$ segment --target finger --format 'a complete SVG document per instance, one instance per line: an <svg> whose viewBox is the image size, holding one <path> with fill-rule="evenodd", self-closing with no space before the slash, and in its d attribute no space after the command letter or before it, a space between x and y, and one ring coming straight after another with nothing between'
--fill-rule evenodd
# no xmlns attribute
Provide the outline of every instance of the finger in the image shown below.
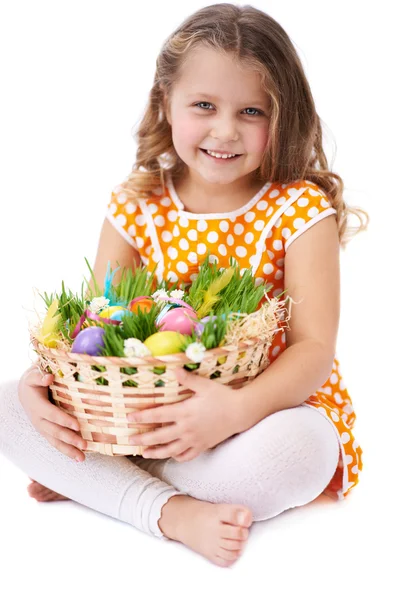
<svg viewBox="0 0 400 600"><path fill-rule="evenodd" d="M42 434L47 440L50 444L62 453L72 459L81 462L85 461L85 454L79 450L75 447L64 442L46 433Z"/></svg>
<svg viewBox="0 0 400 600"><path fill-rule="evenodd" d="M73 417L63 410L52 404L48 402L42 415L45 420L55 423L63 427L76 431L80 431L80 425L77 419Z"/></svg>
<svg viewBox="0 0 400 600"><path fill-rule="evenodd" d="M210 388L221 385L209 379L190 372L182 368L176 368L174 371L177 379L179 383L186 387L195 392L201 392L203 391L210 392Z"/></svg>
<svg viewBox="0 0 400 600"><path fill-rule="evenodd" d="M24 380L28 385L32 386L43 387L47 387L53 382L54 378L53 374L46 373L42 373L37 366L28 370L25 375Z"/></svg>
<svg viewBox="0 0 400 600"><path fill-rule="evenodd" d="M177 454L182 451L182 441L183 440L179 439L170 444L157 447L153 447L143 448L142 456L146 458L160 459L173 457Z"/></svg>
<svg viewBox="0 0 400 600"><path fill-rule="evenodd" d="M54 438L56 438L63 442L67 444L83 450L87 449L87 442L80 436L72 431L53 422L42 419L41 429L45 431Z"/></svg>
<svg viewBox="0 0 400 600"><path fill-rule="evenodd" d="M129 437L129 443L137 445L149 446L153 446L159 444L166 444L176 440L179 436L178 435L178 429L177 425L171 425L173 426L159 428L155 431L148 432L140 434L136 434Z"/></svg>
<svg viewBox="0 0 400 600"><path fill-rule="evenodd" d="M195 448L190 448L188 449L182 453L175 456L174 455L174 459L178 462L186 462L195 458L199 455L199 452L194 449Z"/></svg>
<svg viewBox="0 0 400 600"><path fill-rule="evenodd" d="M174 405L180 403L173 403L173 405L159 407L142 410L127 414L127 419L129 422L142 423L176 423L176 408Z"/></svg>

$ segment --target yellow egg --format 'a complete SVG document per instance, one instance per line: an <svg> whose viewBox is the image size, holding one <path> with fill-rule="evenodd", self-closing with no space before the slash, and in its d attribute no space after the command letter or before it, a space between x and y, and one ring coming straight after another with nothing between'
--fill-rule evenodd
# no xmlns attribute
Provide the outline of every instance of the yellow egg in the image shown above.
<svg viewBox="0 0 400 600"><path fill-rule="evenodd" d="M117 312L123 310L127 310L123 307L119 306L112 306L104 309L99 313L99 316L103 318L112 318L112 315Z"/></svg>
<svg viewBox="0 0 400 600"><path fill-rule="evenodd" d="M186 340L185 336L177 332L169 331L161 331L152 335L145 340L144 343L151 352L153 356L157 356L176 353L181 351L182 343Z"/></svg>

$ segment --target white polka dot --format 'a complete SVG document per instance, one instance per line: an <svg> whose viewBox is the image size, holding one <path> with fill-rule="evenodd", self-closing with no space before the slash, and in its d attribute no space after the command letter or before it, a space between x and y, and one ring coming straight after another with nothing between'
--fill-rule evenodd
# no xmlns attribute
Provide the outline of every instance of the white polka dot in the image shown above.
<svg viewBox="0 0 400 600"><path fill-rule="evenodd" d="M330 204L326 199L322 198L320 202L320 205L325 208L331 207L330 206Z"/></svg>
<svg viewBox="0 0 400 600"><path fill-rule="evenodd" d="M152 251L152 247L151 246L147 246L144 251L147 255L150 255L151 251Z"/></svg>
<svg viewBox="0 0 400 600"><path fill-rule="evenodd" d="M221 231L226 233L229 229L229 223L226 221L224 220L219 223L219 227Z"/></svg>
<svg viewBox="0 0 400 600"><path fill-rule="evenodd" d="M321 192L314 189L315 188L310 187L309 189L308 187L308 193L313 196L317 196L321 195Z"/></svg>
<svg viewBox="0 0 400 600"><path fill-rule="evenodd" d="M177 218L178 214L176 210L171 210L167 212L167 217L170 222L175 222Z"/></svg>
<svg viewBox="0 0 400 600"><path fill-rule="evenodd" d="M241 224L239 223L234 226L234 233L237 235L241 235L244 231L244 226Z"/></svg>
<svg viewBox="0 0 400 600"><path fill-rule="evenodd" d="M180 226L185 228L188 227L189 223L188 218L185 216L180 216L179 220L179 224Z"/></svg>
<svg viewBox="0 0 400 600"><path fill-rule="evenodd" d="M247 255L247 250L243 246L239 246L235 249L236 255L243 258L244 257Z"/></svg>
<svg viewBox="0 0 400 600"><path fill-rule="evenodd" d="M168 256L173 260L174 260L178 257L178 253L177 249L171 246L170 246L167 251Z"/></svg>
<svg viewBox="0 0 400 600"><path fill-rule="evenodd" d="M262 200L258 202L257 205L256 204L258 210L262 211L266 210L268 206L268 203L264 200Z"/></svg>
<svg viewBox="0 0 400 600"><path fill-rule="evenodd" d="M126 205L125 209L127 214L133 214L135 212L137 207L134 204L130 202L129 201Z"/></svg>
<svg viewBox="0 0 400 600"><path fill-rule="evenodd" d="M159 187L156 187L153 191L154 194L157 195L161 195L163 191L163 189L160 185Z"/></svg>
<svg viewBox="0 0 400 600"><path fill-rule="evenodd" d="M284 214L287 216L293 216L295 213L296 212L294 207L293 206L289 206L286 210Z"/></svg>
<svg viewBox="0 0 400 600"><path fill-rule="evenodd" d="M117 214L116 220L119 225L123 227L124 226L126 225L127 221L127 219L125 215L123 214L119 214L118 216Z"/></svg>
<svg viewBox="0 0 400 600"><path fill-rule="evenodd" d="M349 455L346 454L345 457L345 461L346 465L348 465L352 463L353 461L353 456Z"/></svg>
<svg viewBox="0 0 400 600"><path fill-rule="evenodd" d="M272 190L269 194L269 197L272 198L274 198L278 196L279 195L279 191L276 189Z"/></svg>
<svg viewBox="0 0 400 600"><path fill-rule="evenodd" d="M277 260L276 263L278 267L282 267L284 265L285 259L283 258L281 258Z"/></svg>
<svg viewBox="0 0 400 600"><path fill-rule="evenodd" d="M358 442L356 441L358 440L354 440L352 446L353 450L356 451L356 450L359 446Z"/></svg>
<svg viewBox="0 0 400 600"><path fill-rule="evenodd" d="M179 245L182 250L187 251L189 249L189 245L188 241L184 238L181 238L179 241Z"/></svg>
<svg viewBox="0 0 400 600"><path fill-rule="evenodd" d="M139 237L136 237L135 240L138 247L138 248L142 248L144 246L144 242L143 238Z"/></svg>
<svg viewBox="0 0 400 600"><path fill-rule="evenodd" d="M265 283L264 279L260 277L257 277L255 280L255 284L257 287Z"/></svg>
<svg viewBox="0 0 400 600"><path fill-rule="evenodd" d="M304 207L308 205L309 203L309 199L307 197L303 196L297 200L297 205L300 207Z"/></svg>
<svg viewBox="0 0 400 600"><path fill-rule="evenodd" d="M189 252L188 257L189 262L193 263L191 264L196 264L198 262L197 259L197 254L194 252Z"/></svg>
<svg viewBox="0 0 400 600"><path fill-rule="evenodd" d="M158 208L157 204L151 203L147 206L149 206L150 212L151 214L155 214L157 212Z"/></svg>
<svg viewBox="0 0 400 600"><path fill-rule="evenodd" d="M250 257L249 262L252 267L254 267L258 265L258 261L259 261L258 257L255 255L254 255Z"/></svg>
<svg viewBox="0 0 400 600"><path fill-rule="evenodd" d="M284 204L286 202L287 198L284 196L281 197L277 199L279 200L276 200L276 204L280 206Z"/></svg>
<svg viewBox="0 0 400 600"><path fill-rule="evenodd" d="M351 470L353 474L357 474L358 472L358 466L356 465L354 466L353 466Z"/></svg>
<svg viewBox="0 0 400 600"><path fill-rule="evenodd" d="M341 440L343 444L345 444L351 439L349 433L347 432L343 432L341 435Z"/></svg>
<svg viewBox="0 0 400 600"><path fill-rule="evenodd" d="M136 234L136 229L135 224L134 226L133 224L129 226L128 230L129 236L130 234L133 238Z"/></svg>
<svg viewBox="0 0 400 600"><path fill-rule="evenodd" d="M268 208L266 215L267 217L271 215L272 214L274 209L273 208L272 206Z"/></svg>
<svg viewBox="0 0 400 600"><path fill-rule="evenodd" d="M254 229L257 231L262 231L263 227L264 229L264 224L265 224L263 220L257 220L254 224Z"/></svg>
<svg viewBox="0 0 400 600"><path fill-rule="evenodd" d="M117 205L113 203L111 203L110 206L110 210L111 214L115 214L115 213L117 210Z"/></svg>
<svg viewBox="0 0 400 600"><path fill-rule="evenodd" d="M189 276L189 277L192 282L196 280L198 276L198 273L194 273Z"/></svg>
<svg viewBox="0 0 400 600"><path fill-rule="evenodd" d="M241 276L243 276L246 270L246 268L242 267L244 268L241 268L239 272Z"/></svg>
<svg viewBox="0 0 400 600"><path fill-rule="evenodd" d="M119 204L124 204L127 200L127 196L125 192L122 192L117 195L117 200Z"/></svg>
<svg viewBox="0 0 400 600"><path fill-rule="evenodd" d="M233 236L230 233L227 237L227 243L230 247L231 246L233 245L235 241Z"/></svg>
<svg viewBox="0 0 400 600"><path fill-rule="evenodd" d="M331 417L333 421L337 422L339 421L339 417L336 412L332 411L331 412Z"/></svg>
<svg viewBox="0 0 400 600"><path fill-rule="evenodd" d="M340 380L339 385L339 389L342 391L346 389L346 386L343 380Z"/></svg>
<svg viewBox="0 0 400 600"><path fill-rule="evenodd" d="M273 244L273 248L278 251L282 250L283 246L282 241L280 240L274 240Z"/></svg>
<svg viewBox="0 0 400 600"><path fill-rule="evenodd" d="M275 258L275 254L272 251L268 250L267 251L268 255L271 261L272 260Z"/></svg>
<svg viewBox="0 0 400 600"><path fill-rule="evenodd" d="M249 223L253 221L255 218L255 213L251 211L250 211L246 213L244 217L245 221Z"/></svg>
<svg viewBox="0 0 400 600"><path fill-rule="evenodd" d="M283 271L281 270L277 270L276 274L275 275L275 279L278 280L282 279L283 277Z"/></svg>
<svg viewBox="0 0 400 600"><path fill-rule="evenodd" d="M219 262L219 258L215 255L210 254L209 259L209 263L217 263Z"/></svg>
<svg viewBox="0 0 400 600"><path fill-rule="evenodd" d="M280 295L281 293L282 295L283 290L282 288L278 288L273 291L273 296L275 297Z"/></svg>
<svg viewBox="0 0 400 600"><path fill-rule="evenodd" d="M161 205L165 207L169 207L171 204L171 199L168 197L164 197L160 202Z"/></svg>
<svg viewBox="0 0 400 600"><path fill-rule="evenodd" d="M145 225L146 221L145 216L141 214L140 214L135 217L135 221L138 226L141 226Z"/></svg>
<svg viewBox="0 0 400 600"><path fill-rule="evenodd" d="M208 226L207 222L205 220L201 219L200 219L197 224L197 229L199 232L203 232L207 230Z"/></svg>
<svg viewBox="0 0 400 600"><path fill-rule="evenodd" d="M197 241L198 237L198 232L196 230L192 229L188 231L187 236L191 241Z"/></svg>
<svg viewBox="0 0 400 600"><path fill-rule="evenodd" d="M216 243L218 240L218 233L213 231L209 233L208 233L207 237L207 241L210 243Z"/></svg>
<svg viewBox="0 0 400 600"><path fill-rule="evenodd" d="M263 265L263 271L265 275L271 274L274 270L274 268L272 264L271 263L267 263Z"/></svg>
<svg viewBox="0 0 400 600"><path fill-rule="evenodd" d="M248 232L245 236L245 241L247 244L251 244L253 242L254 238L254 234L252 232Z"/></svg>
<svg viewBox="0 0 400 600"><path fill-rule="evenodd" d="M186 263L182 261L179 261L176 266L178 272L183 274L187 272L188 271L188 267Z"/></svg>
<svg viewBox="0 0 400 600"><path fill-rule="evenodd" d="M288 239L291 235L291 230L289 228L285 227L282 230L282 236L286 239Z"/></svg>
<svg viewBox="0 0 400 600"><path fill-rule="evenodd" d="M319 406L317 410L323 414L323 415L327 415L326 409L323 407Z"/></svg>
<svg viewBox="0 0 400 600"><path fill-rule="evenodd" d="M154 222L157 226L162 227L165 225L165 220L163 216L162 215L158 215L154 218Z"/></svg>
<svg viewBox="0 0 400 600"><path fill-rule="evenodd" d="M312 218L319 214L318 208L316 207L312 207L308 210L307 215L311 218Z"/></svg>
<svg viewBox="0 0 400 600"><path fill-rule="evenodd" d="M275 346L277 347L273 348L272 353L273 356L277 356L281 350L280 346Z"/></svg>
<svg viewBox="0 0 400 600"><path fill-rule="evenodd" d="M335 402L340 405L341 404L343 404L343 399L342 399L340 394L337 391L334 395Z"/></svg>
<svg viewBox="0 0 400 600"><path fill-rule="evenodd" d="M324 394L331 395L332 395L332 388L328 386L326 387L321 388L321 390Z"/></svg>
<svg viewBox="0 0 400 600"><path fill-rule="evenodd" d="M302 218L296 218L293 222L293 226L297 229L299 229L304 226L305 222L306 221Z"/></svg>
<svg viewBox="0 0 400 600"><path fill-rule="evenodd" d="M286 334L287 333L283 332L281 338L283 344L287 343L286 342Z"/></svg>
<svg viewBox="0 0 400 600"><path fill-rule="evenodd" d="M164 242L170 242L173 238L172 233L168 231L164 231L161 233L161 237Z"/></svg>
<svg viewBox="0 0 400 600"><path fill-rule="evenodd" d="M227 249L225 245L224 244L220 244L218 247L218 251L222 256L226 256L227 254Z"/></svg>
<svg viewBox="0 0 400 600"><path fill-rule="evenodd" d="M176 237L180 236L180 230L178 226L176 225L175 225L172 232L174 237Z"/></svg>
<svg viewBox="0 0 400 600"><path fill-rule="evenodd" d="M205 244L203 243L199 243L197 246L197 253L201 255L205 254L207 252L207 248Z"/></svg>
<svg viewBox="0 0 400 600"><path fill-rule="evenodd" d="M330 378L330 383L335 384L338 382L338 375L336 373L332 373L332 374Z"/></svg>
<svg viewBox="0 0 400 600"><path fill-rule="evenodd" d="M169 271L167 275L167 279L168 279L172 282L174 282L178 281L178 277L176 273L172 271Z"/></svg>

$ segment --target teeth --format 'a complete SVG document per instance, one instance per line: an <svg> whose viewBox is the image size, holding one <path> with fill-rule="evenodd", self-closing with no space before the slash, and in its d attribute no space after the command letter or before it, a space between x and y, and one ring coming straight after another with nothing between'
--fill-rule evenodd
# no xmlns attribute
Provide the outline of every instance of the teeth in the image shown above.
<svg viewBox="0 0 400 600"><path fill-rule="evenodd" d="M210 155L214 157L221 158L225 159L228 158L236 156L235 154L221 154L217 153L207 150L205 151Z"/></svg>

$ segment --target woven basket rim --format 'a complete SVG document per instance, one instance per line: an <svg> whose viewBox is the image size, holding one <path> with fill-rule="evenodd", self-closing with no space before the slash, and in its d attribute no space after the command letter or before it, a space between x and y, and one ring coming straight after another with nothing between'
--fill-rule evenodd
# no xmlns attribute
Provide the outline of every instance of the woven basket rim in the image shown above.
<svg viewBox="0 0 400 600"><path fill-rule="evenodd" d="M110 363L124 367L150 365L154 367L158 364L163 367L166 363L182 363L182 361L188 363L192 362L185 352L145 357L127 357L101 356L95 356L71 352L47 347L38 341L35 337L31 336L31 342L36 350L42 354L50 357L68 360L78 363L95 363L99 365L106 365ZM264 344L269 342L258 337L253 337L235 344L226 345L210 349L205 351L203 361L207 358L218 357L232 351L248 348L257 344Z"/></svg>

